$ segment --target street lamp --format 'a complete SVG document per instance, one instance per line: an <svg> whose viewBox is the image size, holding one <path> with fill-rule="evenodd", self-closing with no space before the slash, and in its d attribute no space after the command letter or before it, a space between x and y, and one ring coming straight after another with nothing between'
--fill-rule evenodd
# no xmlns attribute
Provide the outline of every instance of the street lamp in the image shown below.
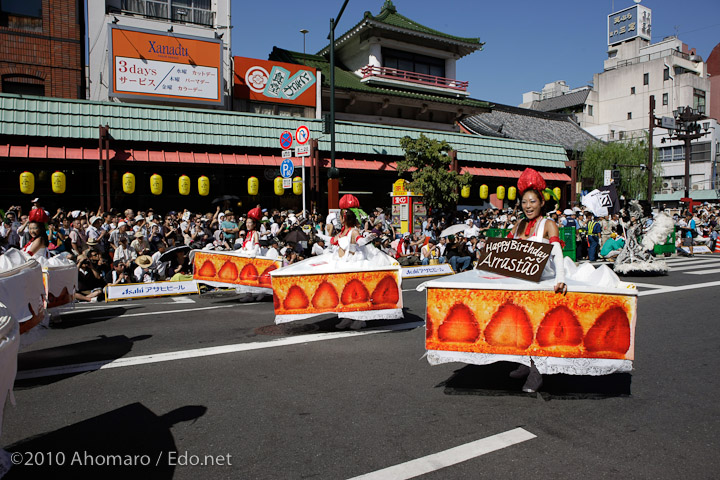
<svg viewBox="0 0 720 480"><path fill-rule="evenodd" d="M306 45L305 40L306 42L306 34L309 33L309 30L305 29L301 29L300 32L303 36L303 54L307 53L306 52Z"/></svg>
<svg viewBox="0 0 720 480"><path fill-rule="evenodd" d="M698 122L705 118L699 111L688 106L676 109L673 112L676 124L674 133L670 135L670 139L680 140L684 141L685 149L685 197L690 199L690 170L691 148L691 141L702 137L709 133L710 126L710 122L704 122L703 125L705 132L701 132L702 128Z"/></svg>

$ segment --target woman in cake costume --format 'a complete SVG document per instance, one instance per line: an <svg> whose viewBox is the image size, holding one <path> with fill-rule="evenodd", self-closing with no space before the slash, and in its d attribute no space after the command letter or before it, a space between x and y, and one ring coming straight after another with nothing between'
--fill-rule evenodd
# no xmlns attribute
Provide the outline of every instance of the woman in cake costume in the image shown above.
<svg viewBox="0 0 720 480"><path fill-rule="evenodd" d="M416 289L427 291L426 324L426 346L428 362L434 365L453 362L483 365L503 361L521 364L510 375L514 378L527 378L522 388L526 392L535 392L541 387L543 374L601 375L631 371L634 358L634 335L637 316L637 290L634 285L623 282L606 266L594 267L589 262L577 266L569 259L563 257L557 224L543 216L545 182L536 170L526 169L518 181L518 191L526 218L517 224L507 238L553 245L550 253L535 253L532 246L495 238L490 249L486 246L477 269L426 282ZM492 267L501 273L490 271L490 265L526 265L541 261L543 256L547 257L539 282L508 275L513 269Z"/></svg>
<svg viewBox="0 0 720 480"><path fill-rule="evenodd" d="M542 192L546 189L546 183L539 173L533 169L527 168L518 180L518 190L521 200L521 206L526 218L520 221L506 237L551 244L552 248L551 260L547 263L541 279L554 278L555 282L554 292L558 294L567 294L567 286L565 282L565 273L562 249L559 236L559 230L557 224L551 219L544 217L545 198ZM542 377L531 357L531 367L523 364L509 374L513 378L528 378L522 390L528 392L534 392L542 386Z"/></svg>
<svg viewBox="0 0 720 480"><path fill-rule="evenodd" d="M246 235L243 241L240 251L243 254L249 256L258 256L260 252L259 235L258 228L262 213L260 207L252 208L248 213L246 223Z"/></svg>
<svg viewBox="0 0 720 480"><path fill-rule="evenodd" d="M49 258L48 250L49 242L45 226L49 219L47 213L39 207L32 210L29 215L29 222L28 229L30 236L30 240L24 245L22 251L36 258L38 257Z"/></svg>
<svg viewBox="0 0 720 480"><path fill-rule="evenodd" d="M276 323L299 320L326 313L337 313L341 320L336 328L343 329L349 327L356 330L364 327L367 320L402 318L402 299L400 289L400 267L396 260L375 248L372 244L373 236L363 237L358 229L359 219L365 216L356 197L348 194L342 197L339 202L341 227L333 236L319 235L330 247L325 253L272 272L276 319Z"/></svg>

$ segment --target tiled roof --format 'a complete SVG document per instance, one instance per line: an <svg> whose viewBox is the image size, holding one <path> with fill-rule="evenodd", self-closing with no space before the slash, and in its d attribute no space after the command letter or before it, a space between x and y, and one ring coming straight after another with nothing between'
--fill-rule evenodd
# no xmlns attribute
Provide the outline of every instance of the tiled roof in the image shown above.
<svg viewBox="0 0 720 480"><path fill-rule="evenodd" d="M336 88L377 94L381 95L411 98L426 101L478 108L490 108L491 104L484 101L468 98L463 98L397 89L373 86L363 83L359 77L354 73L345 69L337 63L335 69L335 84ZM305 54L274 47L268 60L300 64L321 70L323 86L330 87L330 63L325 57L319 55Z"/></svg>
<svg viewBox="0 0 720 480"><path fill-rule="evenodd" d="M279 149L279 135L285 130L292 130L301 124L309 126L311 137L319 139L319 149L326 152L330 150L330 136L322 134L322 120L272 116L237 112L123 103L105 102L0 94L0 142L39 144L91 140L97 145L98 125L109 125L111 135L115 142L127 142L125 148L160 149L163 144L185 145L187 151L211 152L220 150L224 147L243 147L249 149ZM484 137L465 134L351 122L336 122L336 152L350 158L369 156L404 156L399 140L405 136L416 138L422 133L429 137L446 141L456 150L460 161L539 167L564 170L567 157L563 147L526 141Z"/></svg>
<svg viewBox="0 0 720 480"><path fill-rule="evenodd" d="M568 151L584 151L588 144L599 141L566 116L544 113L521 108L495 104L492 112L475 115L462 120L461 125L476 134L485 136L500 137L528 141L561 145Z"/></svg>
<svg viewBox="0 0 720 480"><path fill-rule="evenodd" d="M568 108L584 105L587 98L590 92L590 89L584 89L578 91L559 96L537 101L533 101L531 107L534 110L549 112L561 111Z"/></svg>

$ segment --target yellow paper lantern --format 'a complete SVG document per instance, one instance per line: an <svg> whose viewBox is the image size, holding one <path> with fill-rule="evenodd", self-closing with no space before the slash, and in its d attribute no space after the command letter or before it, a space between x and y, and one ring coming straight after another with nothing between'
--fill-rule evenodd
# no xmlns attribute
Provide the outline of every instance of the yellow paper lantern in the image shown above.
<svg viewBox="0 0 720 480"><path fill-rule="evenodd" d="M293 178L292 186L293 188L293 193L296 195L302 195L303 185L302 181L302 177L298 176L297 176Z"/></svg>
<svg viewBox="0 0 720 480"><path fill-rule="evenodd" d="M32 194L34 191L35 181L34 174L30 172L26 171L21 173L19 178L20 180L20 189L21 193L26 194Z"/></svg>
<svg viewBox="0 0 720 480"><path fill-rule="evenodd" d="M496 190L496 195L499 200L504 200L505 196L506 190L504 186L498 186Z"/></svg>
<svg viewBox="0 0 720 480"><path fill-rule="evenodd" d="M282 196L284 192L283 183L283 178L281 177L276 177L274 180L274 193L279 196Z"/></svg>
<svg viewBox="0 0 720 480"><path fill-rule="evenodd" d="M163 183L162 177L158 174L153 174L150 178L150 187L152 195L162 195Z"/></svg>
<svg viewBox="0 0 720 480"><path fill-rule="evenodd" d="M191 186L191 181L189 177L185 175L181 175L178 180L178 188L180 195L188 195L190 194Z"/></svg>
<svg viewBox="0 0 720 480"><path fill-rule="evenodd" d="M551 197L549 192L545 191L543 191L543 194L545 201L549 201Z"/></svg>
<svg viewBox="0 0 720 480"><path fill-rule="evenodd" d="M484 184L480 186L480 192L479 190L480 196L480 198L484 200L488 198L489 194L489 187L486 185Z"/></svg>
<svg viewBox="0 0 720 480"><path fill-rule="evenodd" d="M253 176L248 178L247 189L248 187L248 194L252 196L254 196L258 194L259 190L259 180L255 177Z"/></svg>
<svg viewBox="0 0 720 480"><path fill-rule="evenodd" d="M470 197L471 187L468 185L466 185L462 187L461 192L461 197L464 198L468 198Z"/></svg>
<svg viewBox="0 0 720 480"><path fill-rule="evenodd" d="M52 174L51 179L52 191L57 194L63 194L66 189L66 176L63 172L57 171Z"/></svg>
<svg viewBox="0 0 720 480"><path fill-rule="evenodd" d="M517 196L517 191L516 187L512 186L508 188L508 200L512 201L516 200Z"/></svg>
<svg viewBox="0 0 720 480"><path fill-rule="evenodd" d="M555 187L553 190L553 192L558 201L561 197L561 190L559 187Z"/></svg>
<svg viewBox="0 0 720 480"><path fill-rule="evenodd" d="M132 194L135 190L135 175L129 172L128 172L123 175L122 180L123 192L127 194Z"/></svg>
<svg viewBox="0 0 720 480"><path fill-rule="evenodd" d="M209 178L206 176L200 176L198 179L198 192L200 196L206 196L209 194L210 186Z"/></svg>

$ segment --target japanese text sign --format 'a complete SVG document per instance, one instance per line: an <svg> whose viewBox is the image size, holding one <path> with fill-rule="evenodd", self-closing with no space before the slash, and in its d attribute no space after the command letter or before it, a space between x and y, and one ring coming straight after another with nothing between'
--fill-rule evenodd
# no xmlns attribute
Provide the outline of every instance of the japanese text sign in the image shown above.
<svg viewBox="0 0 720 480"><path fill-rule="evenodd" d="M242 57L234 57L234 97L244 99L267 102L293 104L293 105L314 107L316 103L316 85L317 79L316 70L302 65L267 61Z"/></svg>
<svg viewBox="0 0 720 480"><path fill-rule="evenodd" d="M204 39L173 34L162 34L116 26L111 26L110 31L109 66L110 72L110 97L138 98L157 97L167 100L185 103L223 103L222 78L222 44L220 40Z"/></svg>
<svg viewBox="0 0 720 480"><path fill-rule="evenodd" d="M175 295L198 294L198 285L194 279L189 281L183 281L171 282L171 281L147 283L116 285L107 285L106 295L107 301L136 298L142 298Z"/></svg>

